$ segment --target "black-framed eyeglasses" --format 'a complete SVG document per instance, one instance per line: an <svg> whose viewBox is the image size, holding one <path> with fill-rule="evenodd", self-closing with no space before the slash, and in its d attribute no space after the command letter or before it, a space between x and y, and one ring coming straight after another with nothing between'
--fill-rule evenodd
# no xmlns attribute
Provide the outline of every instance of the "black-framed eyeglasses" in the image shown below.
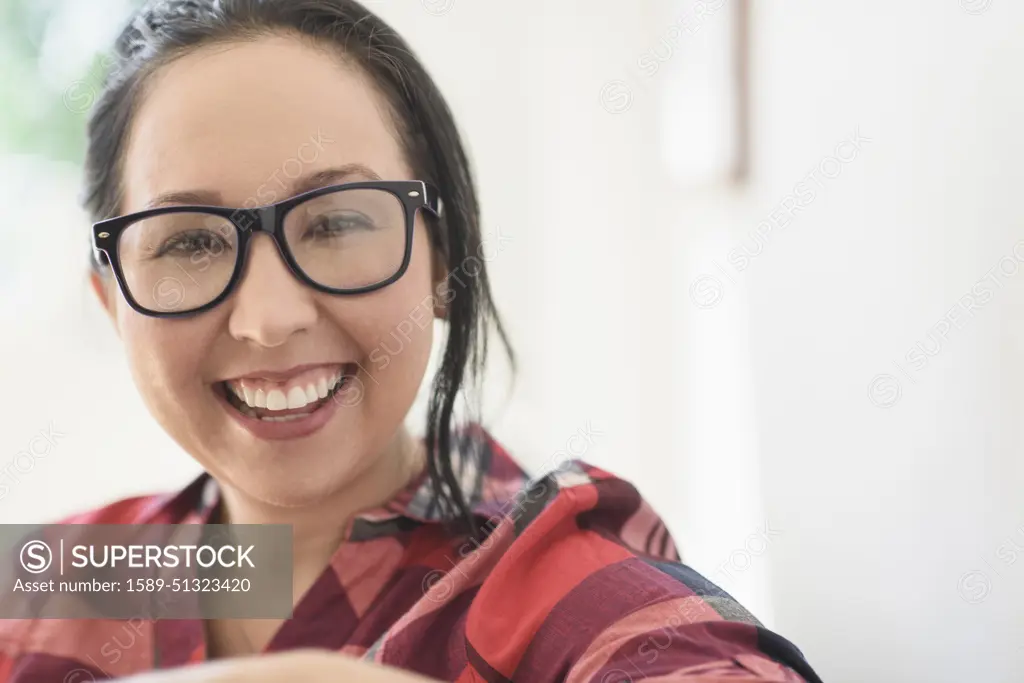
<svg viewBox="0 0 1024 683"><path fill-rule="evenodd" d="M414 222L418 210L425 209L439 218L444 210L436 188L425 181L358 181L317 189L269 206L247 209L206 206L175 206L152 209L99 222L93 226L93 247L98 263L110 265L127 303L139 313L156 317L178 317L207 311L229 297L240 280L253 236L261 232L270 235L291 272L302 282L319 291L343 296L372 292L399 280L407 269L411 258Z"/></svg>

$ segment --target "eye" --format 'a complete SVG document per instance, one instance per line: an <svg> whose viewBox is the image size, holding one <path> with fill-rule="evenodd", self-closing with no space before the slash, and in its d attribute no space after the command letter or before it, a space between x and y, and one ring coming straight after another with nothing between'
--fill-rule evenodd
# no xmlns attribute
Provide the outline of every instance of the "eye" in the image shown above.
<svg viewBox="0 0 1024 683"><path fill-rule="evenodd" d="M340 211L314 217L311 221L308 228L308 234L315 238L339 236L356 231L372 231L377 227L371 218L362 213L355 211Z"/></svg>
<svg viewBox="0 0 1024 683"><path fill-rule="evenodd" d="M191 230L176 234L163 242L160 246L155 256L160 257L168 255L177 255L188 256L198 253L213 253L218 254L232 246L219 234L206 230Z"/></svg>

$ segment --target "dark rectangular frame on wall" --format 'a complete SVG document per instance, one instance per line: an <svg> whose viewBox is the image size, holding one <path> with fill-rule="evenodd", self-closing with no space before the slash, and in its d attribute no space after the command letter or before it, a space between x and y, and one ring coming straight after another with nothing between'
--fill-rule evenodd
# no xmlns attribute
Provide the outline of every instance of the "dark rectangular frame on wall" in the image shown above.
<svg viewBox="0 0 1024 683"><path fill-rule="evenodd" d="M733 165L732 179L735 184L745 183L749 177L750 165L751 108L750 37L751 0L733 0L735 7L734 23L732 28L734 39L733 47L735 68L733 85L735 89L736 115L736 153Z"/></svg>

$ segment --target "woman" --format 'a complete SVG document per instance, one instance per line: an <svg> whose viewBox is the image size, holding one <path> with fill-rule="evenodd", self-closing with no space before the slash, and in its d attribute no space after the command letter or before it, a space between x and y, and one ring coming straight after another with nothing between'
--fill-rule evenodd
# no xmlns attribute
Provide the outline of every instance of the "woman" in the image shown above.
<svg viewBox="0 0 1024 683"><path fill-rule="evenodd" d="M207 472L177 495L127 500L68 521L79 523L214 523L291 525L294 534L293 617L286 620L211 619L144 622L127 645L123 622L41 621L9 627L1 670L6 681L79 681L140 675L146 681L634 681L818 681L795 647L764 629L726 594L681 563L665 527L629 484L581 462L559 462L551 475L532 481L480 426L454 427L455 402L482 369L489 329L508 345L489 291L475 189L463 146L445 101L408 47L385 23L352 0L170 0L143 9L116 42L118 62L89 124L86 204L94 219L92 285L123 342L139 392L160 424ZM404 426L434 344L432 318L447 321L443 362L432 388L424 439L415 439Z"/></svg>

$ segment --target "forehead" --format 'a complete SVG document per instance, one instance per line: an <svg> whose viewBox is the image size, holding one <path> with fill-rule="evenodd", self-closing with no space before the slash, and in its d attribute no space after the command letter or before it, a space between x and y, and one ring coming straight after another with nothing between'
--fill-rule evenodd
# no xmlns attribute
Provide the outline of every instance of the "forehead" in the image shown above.
<svg viewBox="0 0 1024 683"><path fill-rule="evenodd" d="M151 78L135 117L124 159L125 213L138 210L159 194L196 191L218 193L226 206L243 206L263 188L271 187L279 200L288 195L295 182L319 171L352 164L366 165L386 180L410 177L387 115L384 101L362 72L334 55L289 37L266 37L257 41L204 47L165 66Z"/></svg>

